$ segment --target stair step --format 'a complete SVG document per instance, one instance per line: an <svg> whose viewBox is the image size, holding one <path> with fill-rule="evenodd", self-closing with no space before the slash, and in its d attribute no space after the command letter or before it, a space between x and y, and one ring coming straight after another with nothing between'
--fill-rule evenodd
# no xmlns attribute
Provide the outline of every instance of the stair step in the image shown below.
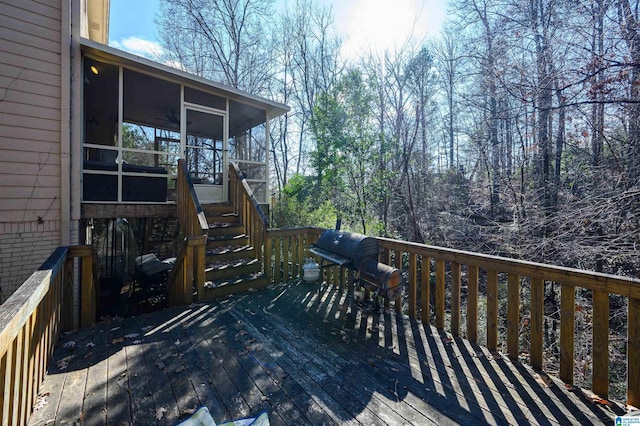
<svg viewBox="0 0 640 426"><path fill-rule="evenodd" d="M214 263L219 261L233 260L250 257L254 257L255 250L253 246L246 244L248 245L228 245L207 249L206 254L208 262Z"/></svg>
<svg viewBox="0 0 640 426"><path fill-rule="evenodd" d="M238 246L243 246L249 244L249 236L243 233L238 234L220 235L209 235L207 241L207 249L209 249L231 245Z"/></svg>
<svg viewBox="0 0 640 426"><path fill-rule="evenodd" d="M211 215L213 216L218 214L235 213L235 207L232 203L228 203L209 204L201 205L202 210L207 216Z"/></svg>
<svg viewBox="0 0 640 426"><path fill-rule="evenodd" d="M264 287L269 284L268 277L261 272L234 277L229 279L224 279L213 281L208 281L205 285L205 298L210 300L211 299L235 293L239 293L248 291L252 289L256 289Z"/></svg>
<svg viewBox="0 0 640 426"><path fill-rule="evenodd" d="M209 231L210 235L230 235L244 233L244 229L241 223L235 222L228 223L222 222L214 222L209 224Z"/></svg>
<svg viewBox="0 0 640 426"><path fill-rule="evenodd" d="M252 258L243 258L224 262L219 262L207 265L205 269L207 280L213 280L229 278L236 276L246 275L255 273L261 270L261 263L258 259Z"/></svg>
<svg viewBox="0 0 640 426"><path fill-rule="evenodd" d="M235 212L227 212L229 213L215 214L206 214L207 222L210 224L223 223L240 224L238 216Z"/></svg>

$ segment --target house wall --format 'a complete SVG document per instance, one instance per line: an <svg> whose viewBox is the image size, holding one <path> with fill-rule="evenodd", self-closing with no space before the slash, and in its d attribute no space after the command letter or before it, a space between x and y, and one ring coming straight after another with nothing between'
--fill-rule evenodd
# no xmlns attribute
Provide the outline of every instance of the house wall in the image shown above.
<svg viewBox="0 0 640 426"><path fill-rule="evenodd" d="M62 92L64 73L62 68L65 57L62 50L62 39L68 36L68 31L64 31L63 14L68 11L62 0L0 0L0 284L3 301L68 237L62 238L62 197L61 148L64 138L69 138L68 132L62 137L61 114L62 106L69 97ZM68 230L68 222L63 229Z"/></svg>

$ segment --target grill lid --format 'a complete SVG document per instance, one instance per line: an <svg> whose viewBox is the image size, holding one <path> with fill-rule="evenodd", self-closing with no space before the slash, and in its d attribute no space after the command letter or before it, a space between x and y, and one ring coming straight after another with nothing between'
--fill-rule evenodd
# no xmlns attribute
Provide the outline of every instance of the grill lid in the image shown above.
<svg viewBox="0 0 640 426"><path fill-rule="evenodd" d="M360 234L349 232L329 229L324 232L318 240L315 246L317 248L338 256L347 259L351 262L353 267L357 268L367 259L372 258L377 261L379 250L378 244L375 238L370 237Z"/></svg>

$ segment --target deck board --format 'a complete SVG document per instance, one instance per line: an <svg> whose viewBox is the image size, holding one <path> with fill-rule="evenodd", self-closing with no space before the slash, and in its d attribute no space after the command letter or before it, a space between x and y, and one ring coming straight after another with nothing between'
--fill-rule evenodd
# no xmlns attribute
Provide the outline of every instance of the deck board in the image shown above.
<svg viewBox="0 0 640 426"><path fill-rule="evenodd" d="M370 304L355 302L348 290L334 286L319 286L293 281L211 302L169 309L137 317L104 322L61 338L41 391L49 394L48 404L34 413L29 423L33 425L79 421L84 424L175 424L189 415L196 407L207 406L217 421L258 415L262 410L268 411L272 425L292 425L503 424L611 424L615 415L623 413L621 405L594 404L582 391L547 378L547 386L531 369L434 328L395 314L390 310L372 311ZM67 369L58 369L55 363L63 359L69 362ZM65 342L76 339L76 348L64 347Z"/></svg>

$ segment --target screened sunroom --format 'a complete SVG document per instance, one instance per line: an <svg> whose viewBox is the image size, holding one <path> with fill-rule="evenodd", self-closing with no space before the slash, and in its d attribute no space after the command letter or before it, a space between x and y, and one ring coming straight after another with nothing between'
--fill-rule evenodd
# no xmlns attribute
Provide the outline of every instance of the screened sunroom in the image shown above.
<svg viewBox="0 0 640 426"><path fill-rule="evenodd" d="M236 162L259 202L266 203L268 191L268 173L269 119L285 112L287 107L143 58L88 41L83 39L82 114L82 203L89 203L170 203L174 201L178 158L186 159L196 192L201 203L227 202L229 162Z"/></svg>

